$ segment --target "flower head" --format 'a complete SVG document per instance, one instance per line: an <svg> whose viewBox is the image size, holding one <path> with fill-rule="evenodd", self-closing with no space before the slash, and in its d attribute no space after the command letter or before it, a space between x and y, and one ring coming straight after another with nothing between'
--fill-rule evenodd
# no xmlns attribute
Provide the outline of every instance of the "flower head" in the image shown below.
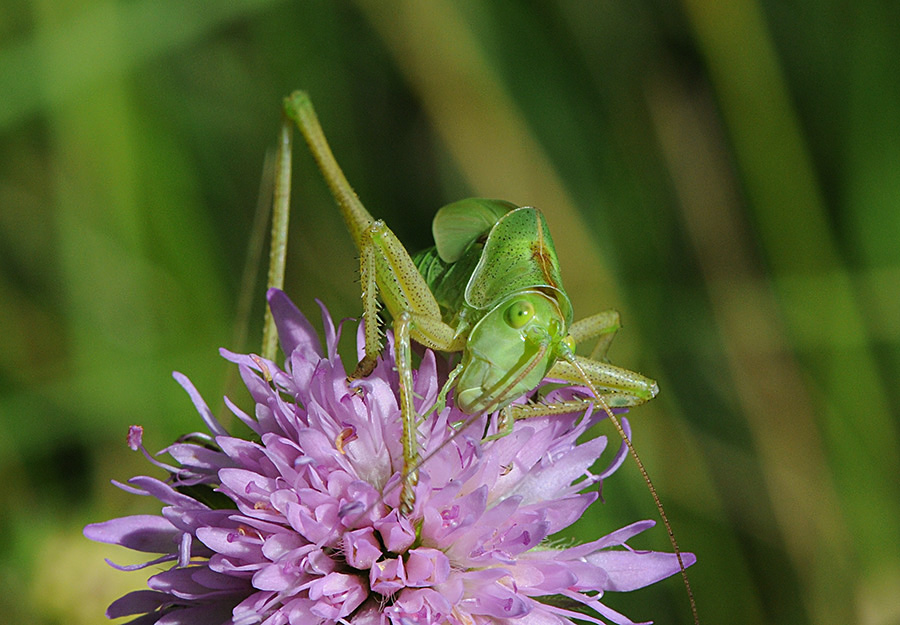
<svg viewBox="0 0 900 625"><path fill-rule="evenodd" d="M149 590L135 591L115 601L106 613L111 617L134 615L136 624L272 625L318 623L389 624L570 623L572 619L602 624L601 616L620 625L632 622L599 601L605 591L632 591L679 571L674 554L633 551L625 541L654 524L651 520L635 523L588 544L554 548L548 537L572 524L599 495L595 486L619 466L626 455L621 448L609 468L594 474L590 468L607 444L604 436L579 443L578 438L598 417L576 414L519 421L510 435L483 443L484 432L492 427L490 414L473 420L452 405L422 421L418 434L422 459L414 509L408 517L399 513L399 484L402 462L397 384L390 347L370 376L349 385L336 348L339 333L324 310L326 345L324 354L312 327L280 290L268 294L286 359L284 370L260 357L221 352L238 367L256 406L252 417L227 400L228 407L257 434L252 441L228 435L188 379L176 373L213 435L194 434L165 449L177 465L166 465L147 455L171 474L169 481L137 476L121 488L162 501L162 515L130 516L85 527L87 538L159 555L142 566L169 564L170 568L149 578ZM436 357L427 351L414 377L416 408L423 414L435 403L439 387ZM553 390L550 399L574 398L578 389ZM129 446L142 449L140 428L129 431ZM694 563L693 554L682 554L685 565Z"/></svg>

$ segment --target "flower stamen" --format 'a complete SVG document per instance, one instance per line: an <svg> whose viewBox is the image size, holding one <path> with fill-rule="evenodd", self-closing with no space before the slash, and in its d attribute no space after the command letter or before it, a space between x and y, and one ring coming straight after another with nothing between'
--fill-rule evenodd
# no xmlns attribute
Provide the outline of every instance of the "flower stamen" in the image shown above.
<svg viewBox="0 0 900 625"><path fill-rule="evenodd" d="M358 438L354 427L344 427L335 439L335 446L342 455L346 455L346 451L344 449L344 444L354 441Z"/></svg>

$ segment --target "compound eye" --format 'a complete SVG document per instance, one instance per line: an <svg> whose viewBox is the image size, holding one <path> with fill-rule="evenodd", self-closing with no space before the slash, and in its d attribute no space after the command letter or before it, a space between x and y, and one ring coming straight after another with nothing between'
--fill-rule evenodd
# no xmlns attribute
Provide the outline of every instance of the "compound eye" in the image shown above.
<svg viewBox="0 0 900 625"><path fill-rule="evenodd" d="M527 300L520 300L510 305L505 312L505 321L511 328L519 329L525 326L534 316L535 310L533 304Z"/></svg>

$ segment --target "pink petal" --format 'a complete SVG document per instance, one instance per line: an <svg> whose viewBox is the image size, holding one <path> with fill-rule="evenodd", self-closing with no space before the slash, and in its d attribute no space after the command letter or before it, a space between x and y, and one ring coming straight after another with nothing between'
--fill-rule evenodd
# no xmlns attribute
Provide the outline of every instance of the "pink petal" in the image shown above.
<svg viewBox="0 0 900 625"><path fill-rule="evenodd" d="M172 553L177 546L179 533L173 525L163 517L150 515L136 515L114 519L108 521L89 525L84 528L83 533L88 539L103 543L118 544L133 550L152 553Z"/></svg>

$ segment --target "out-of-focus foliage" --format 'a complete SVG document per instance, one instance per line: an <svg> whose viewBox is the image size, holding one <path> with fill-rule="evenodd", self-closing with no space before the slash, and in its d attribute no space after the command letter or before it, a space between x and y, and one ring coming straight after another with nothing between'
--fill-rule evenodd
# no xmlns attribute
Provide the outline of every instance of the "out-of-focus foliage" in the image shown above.
<svg viewBox="0 0 900 625"><path fill-rule="evenodd" d="M897 455L900 358L900 4L874 1L596 2L234 2L6 0L0 21L0 520L0 612L9 623L97 623L106 604L147 577L116 572L101 561L125 555L82 539L83 523L149 510L106 483L149 470L123 443L128 424L144 424L148 448L158 448L201 425L186 395L169 377L173 368L188 374L207 398L236 390L215 348L257 349L263 289L257 280L249 314L239 306L265 152L275 145L281 97L297 87L310 91L339 160L370 210L387 221L412 250L429 243L432 212L442 204L472 194L542 206L549 220L578 316L616 306L626 322L610 358L660 379L661 396L633 413L634 440L661 494L681 545L700 557L690 573L703 623L885 624L900 622L900 474ZM317 296L339 317L359 314L356 255L309 156L297 150L287 292L315 319ZM656 511L632 463L603 486L606 503L578 525L582 540ZM662 623L689 623L691 611L676 578L613 604L629 615ZM668 547L660 528L650 549Z"/></svg>

